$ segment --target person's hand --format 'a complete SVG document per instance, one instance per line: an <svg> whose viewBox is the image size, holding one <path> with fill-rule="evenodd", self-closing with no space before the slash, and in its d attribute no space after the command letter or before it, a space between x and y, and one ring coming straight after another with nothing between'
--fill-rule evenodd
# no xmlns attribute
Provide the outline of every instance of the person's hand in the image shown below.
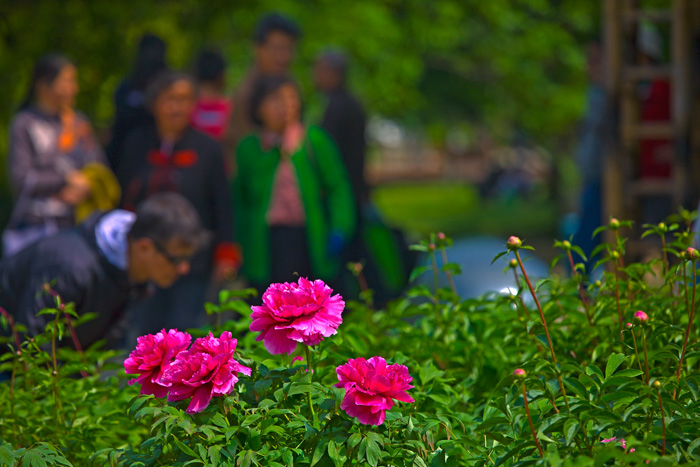
<svg viewBox="0 0 700 467"><path fill-rule="evenodd" d="M345 235L341 232L337 231L333 231L329 237L327 245L327 251L329 255L335 257L339 256L342 251L345 244Z"/></svg>
<svg viewBox="0 0 700 467"><path fill-rule="evenodd" d="M234 263L220 261L216 263L214 267L213 276L213 281L217 284L222 284L228 281L235 279L237 275L237 268L232 264Z"/></svg>
<svg viewBox="0 0 700 467"><path fill-rule="evenodd" d="M76 205L88 199L91 193L91 190L89 181L82 172L76 171L70 171L66 177L66 186L58 193L58 198L67 203L72 205Z"/></svg>

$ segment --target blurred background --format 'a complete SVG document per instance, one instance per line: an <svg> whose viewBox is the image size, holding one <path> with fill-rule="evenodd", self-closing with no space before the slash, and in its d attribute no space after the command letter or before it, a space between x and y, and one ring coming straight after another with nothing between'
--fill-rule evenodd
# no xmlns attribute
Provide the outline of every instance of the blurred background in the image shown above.
<svg viewBox="0 0 700 467"><path fill-rule="evenodd" d="M88 115L102 144L108 144L115 113L114 92L132 68L138 43L144 34L156 34L167 44L167 66L192 71L196 54L205 47L218 47L226 61L226 96L239 87L255 59L253 35L258 18L275 11L294 21L302 32L290 71L301 86L304 124L320 122L327 101L314 84L314 65L322 50L343 50L348 60L348 87L366 109L367 156L364 174L371 191L370 204L385 225L401 233L406 244L424 238L431 232L443 232L462 241L458 261L466 265L486 250L490 256L505 237L515 234L534 245L544 265L554 256L553 239L573 238L588 254L595 248L590 233L612 215L635 220L638 231L644 223L660 221L681 206L692 209L697 205L700 170L699 80L700 2L685 0L436 0L426 1L378 0L332 1L328 0L232 2L219 0L139 1L34 0L0 2L0 127L7 128L27 89L35 59L49 52L62 52L76 62L80 87L76 108ZM0 160L0 222L6 222L13 203L7 185L7 163ZM629 243L629 252L640 257L650 252L648 245ZM0 133L0 157L7 157L7 131Z"/></svg>
<svg viewBox="0 0 700 467"><path fill-rule="evenodd" d="M585 103L586 76L586 44L600 37L601 3L597 1L435 0L430 2L363 0L349 2L280 0L251 2L209 1L35 1L0 1L0 127L7 128L26 90L34 61L46 52L59 51L74 59L79 70L80 92L76 106L90 117L100 138L106 142L114 113L113 95L121 79L129 72L139 39L148 31L162 37L168 45L167 61L172 67L189 69L199 48L216 44L229 61L227 82L232 91L252 61L251 35L257 19L264 13L277 10L296 20L303 31L292 70L302 87L307 121L320 119L322 104L312 85L313 57L328 47L342 48L350 58L350 86L366 107L368 115L368 157L366 175L374 189L372 197L390 224L403 228L412 238L440 229L451 235L478 234L537 236L555 234L562 214L575 210L578 178L572 156ZM3 185L3 218L7 218L10 204L7 189ZM7 154L7 131L0 134L0 157Z"/></svg>

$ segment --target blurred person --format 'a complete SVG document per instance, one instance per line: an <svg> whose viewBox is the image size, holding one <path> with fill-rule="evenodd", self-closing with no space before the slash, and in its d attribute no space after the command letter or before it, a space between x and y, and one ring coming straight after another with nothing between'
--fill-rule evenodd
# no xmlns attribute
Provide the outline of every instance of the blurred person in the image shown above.
<svg viewBox="0 0 700 467"><path fill-rule="evenodd" d="M328 134L318 126L304 128L301 122L301 101L297 86L290 78L282 76L268 76L260 79L252 92L250 104L250 117L259 127L258 131L243 139L237 148L236 161L238 169L234 183L234 195L237 219L246 228L237 230L244 257L243 273L253 286L263 291L270 282L294 281L295 275L332 280L337 276L341 250L351 236L355 226L355 209L349 180L336 146Z"/></svg>
<svg viewBox="0 0 700 467"><path fill-rule="evenodd" d="M66 303L74 303L79 315L95 312L97 317L76 329L78 340L83 347L108 336L130 299L142 284L153 282L160 287L170 287L178 278L189 271L190 258L206 240L206 234L192 205L180 195L173 193L156 194L140 205L135 214L124 210L116 210L95 214L78 226L42 239L13 257L0 261L0 305L15 317L16 321L27 325L31 335L41 332L52 315L36 315L41 309L56 307L55 299L45 287L46 283Z"/></svg>
<svg viewBox="0 0 700 467"><path fill-rule="evenodd" d="M190 76L180 72L166 71L154 80L147 90L146 102L154 117L154 124L134 129L124 143L122 161L116 174L123 189L122 207L131 210L145 199L156 193L170 191L180 193L194 205L205 228L213 233L214 241L209 247L199 252L193 259L190 273L180 278L175 286L167 290L159 288L145 306L157 311L139 324L144 328L141 333L157 331L163 327L175 327L182 329L198 326L203 320L204 297L211 277L217 285L234 276L241 260L239 251L233 243L233 213L222 152L221 145L211 138L196 130L190 125L190 117L195 105L195 84Z"/></svg>
<svg viewBox="0 0 700 467"><path fill-rule="evenodd" d="M294 57L297 42L301 36L301 31L296 23L286 16L278 13L270 13L260 18L255 28L253 37L255 62L235 91L232 98L233 108L226 137L226 149L232 156L241 139L256 130L255 124L250 117L250 100L253 89L260 78L266 76L279 76L288 74Z"/></svg>
<svg viewBox="0 0 700 467"><path fill-rule="evenodd" d="M333 138L337 145L349 175L357 207L365 205L369 198L367 185L364 178L366 143L365 134L366 119L365 112L361 103L347 88L348 59L343 53L335 51L328 51L323 53L317 58L314 70L314 79L317 89L327 96L327 104L320 126Z"/></svg>
<svg viewBox="0 0 700 467"><path fill-rule="evenodd" d="M122 154L122 146L129 132L135 128L152 124L153 118L145 104L145 91L152 80L160 73L167 68L166 61L167 45L161 38L151 33L145 33L140 40L131 73L119 85L114 95L115 115L114 123L112 127L110 140L106 148L106 152L111 165L115 170L119 163L118 157Z"/></svg>
<svg viewBox="0 0 700 467"><path fill-rule="evenodd" d="M579 141L576 150L576 161L582 177L582 186L580 202L580 215L579 226L573 238L573 243L581 248L591 264L591 253L599 243L600 237L593 238L593 231L603 224L602 202L602 181L606 133L606 128L609 123L609 103L604 86L602 70L603 62L603 53L600 43L596 42L589 45L587 49L587 69L589 82L586 97L586 110L581 127Z"/></svg>
<svg viewBox="0 0 700 467"><path fill-rule="evenodd" d="M225 96L226 76L226 62L221 53L215 50L203 50L197 55L195 66L195 76L198 88L198 99L192 117L192 126L198 130L210 136L218 141L222 140L229 121L232 108L230 99Z"/></svg>
<svg viewBox="0 0 700 467"><path fill-rule="evenodd" d="M3 248L5 256L10 256L37 239L75 225L75 207L91 198L91 182L81 170L91 163L106 163L104 154L95 137L91 124L85 116L74 109L76 97L79 91L76 66L63 55L51 54L39 59L35 64L31 83L26 97L10 126L8 165L9 180L14 197L13 211L7 228L3 235Z"/></svg>

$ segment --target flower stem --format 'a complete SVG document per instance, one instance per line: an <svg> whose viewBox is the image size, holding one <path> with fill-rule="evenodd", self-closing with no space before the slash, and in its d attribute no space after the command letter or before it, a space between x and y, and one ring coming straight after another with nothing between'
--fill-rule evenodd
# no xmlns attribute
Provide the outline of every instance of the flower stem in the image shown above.
<svg viewBox="0 0 700 467"><path fill-rule="evenodd" d="M529 311L525 305L524 301L520 292L521 292L521 282L520 280L516 269L513 269L514 277L516 284L518 288L518 297L520 301L521 306L524 311L527 318L528 320L530 317Z"/></svg>
<svg viewBox="0 0 700 467"><path fill-rule="evenodd" d="M647 350L646 337L646 332L642 327L642 331L641 333L642 337L642 341L644 353L645 361L645 365L646 381L648 385L650 378L649 364Z"/></svg>
<svg viewBox="0 0 700 467"><path fill-rule="evenodd" d="M692 262L693 274L692 300L688 314L688 322L685 335L684 340L681 356L679 360L679 364L676 373L677 381L679 381L682 368L683 361L685 356L689 335L691 331L694 318L696 289L697 275L696 271L695 262ZM687 300L687 282L686 284L686 302ZM685 266L684 268L684 277L685 275Z"/></svg>
<svg viewBox="0 0 700 467"><path fill-rule="evenodd" d="M369 310L373 310L373 300L371 295L369 289L366 279L362 270L357 273L358 284L359 282L361 292L365 295L365 304Z"/></svg>
<svg viewBox="0 0 700 467"><path fill-rule="evenodd" d="M544 314L533 287L526 272L518 251L514 250L515 255L524 278L532 295L540 315L541 321L543 325L550 352L555 366L557 377L568 412L570 412L568 400L563 382L557 366L557 361L555 353Z"/></svg>
<svg viewBox="0 0 700 467"><path fill-rule="evenodd" d="M438 296L437 298L438 290L438 268L434 250L429 253L430 255L433 273L434 291L434 301L436 305L438 302Z"/></svg>
<svg viewBox="0 0 700 467"><path fill-rule="evenodd" d="M539 452L541 457L544 457L544 453L538 439L531 417L529 409L528 399L527 395L526 384L522 383L522 388L524 400L524 405L531 432L537 448Z"/></svg>
<svg viewBox="0 0 700 467"><path fill-rule="evenodd" d="M585 296L584 291L583 284L579 281L579 292L580 296L585 312L588 321L590 326L593 327L594 325L590 313L587 300ZM567 250L568 258L571 266L573 277L576 278L578 277L578 272L575 267L575 264L572 257L571 250Z"/></svg>
<svg viewBox="0 0 700 467"><path fill-rule="evenodd" d="M665 456L666 450L666 427L664 410L661 397L660 388L657 388L657 395L660 409L661 413L662 431L662 456Z"/></svg>
<svg viewBox="0 0 700 467"><path fill-rule="evenodd" d="M457 290L452 274L449 270L446 270L445 273L453 293L457 296ZM440 249L441 251L443 262L443 266L447 266L448 262L445 248L443 247Z"/></svg>
<svg viewBox="0 0 700 467"><path fill-rule="evenodd" d="M307 362L307 368L310 373L311 382L313 382L313 375L314 377L313 368L311 362L309 346L304 344L304 348ZM316 421L316 415L313 406L312 399L311 388L307 394L309 407L312 415L313 420Z"/></svg>
<svg viewBox="0 0 700 467"><path fill-rule="evenodd" d="M635 353L638 363L640 370L644 373L643 367L642 366L642 362L639 356L638 348L637 344L636 337L634 330L632 328L631 332L633 339Z"/></svg>
<svg viewBox="0 0 700 467"><path fill-rule="evenodd" d="M21 352L21 346L18 334L15 327L14 319L4 308L0 307L0 312L7 320L13 335L17 348L17 352Z"/></svg>
<svg viewBox="0 0 700 467"><path fill-rule="evenodd" d="M618 264L617 260L614 260L615 284L615 292L616 302L618 317L619 330L620 336L620 340L623 341L623 330L622 323L623 319L620 304L619 281L619 271Z"/></svg>

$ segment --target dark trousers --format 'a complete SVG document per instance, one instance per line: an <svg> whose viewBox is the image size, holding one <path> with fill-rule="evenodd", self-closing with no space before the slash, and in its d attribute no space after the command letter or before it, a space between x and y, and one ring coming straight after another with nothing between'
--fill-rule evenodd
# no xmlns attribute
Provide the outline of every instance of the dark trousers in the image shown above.
<svg viewBox="0 0 700 467"><path fill-rule="evenodd" d="M189 328L201 327L205 321L204 303L206 291L208 286L208 278L191 274L180 278L168 289L156 288L152 295L132 304L128 309L130 323L127 339L127 346L136 343L136 337L157 332L163 329L176 329L181 332Z"/></svg>
<svg viewBox="0 0 700 467"><path fill-rule="evenodd" d="M300 276L314 280L312 271L307 239L306 229L302 227L273 226L269 228L271 271L269 283L250 283L251 287L257 288L260 297L271 283L290 282L296 282Z"/></svg>

